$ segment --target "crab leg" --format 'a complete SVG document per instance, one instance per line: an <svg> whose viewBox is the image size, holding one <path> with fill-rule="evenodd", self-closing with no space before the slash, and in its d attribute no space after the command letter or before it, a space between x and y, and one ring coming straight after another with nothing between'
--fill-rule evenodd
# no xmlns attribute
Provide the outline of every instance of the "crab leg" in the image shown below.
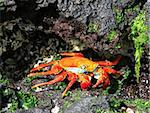
<svg viewBox="0 0 150 113"><path fill-rule="evenodd" d="M38 71L39 70L52 64L58 64L57 61L53 61L45 64L40 64L40 65L36 67L31 69L30 72Z"/></svg>
<svg viewBox="0 0 150 113"><path fill-rule="evenodd" d="M115 70L111 68L104 67L103 70L107 73L112 74L121 75L121 73L120 72Z"/></svg>
<svg viewBox="0 0 150 113"><path fill-rule="evenodd" d="M61 72L63 70L62 67L61 67L58 65L53 65L50 71L42 72L29 73L28 76L29 77L39 75L43 76L46 75L57 74Z"/></svg>
<svg viewBox="0 0 150 113"><path fill-rule="evenodd" d="M110 84L110 79L108 78L104 81L103 86L104 91Z"/></svg>
<svg viewBox="0 0 150 113"><path fill-rule="evenodd" d="M97 63L101 66L110 66L117 65L121 58L120 54L115 60L111 62L109 61L96 61L96 63Z"/></svg>
<svg viewBox="0 0 150 113"><path fill-rule="evenodd" d="M60 55L65 56L74 56L72 57L76 56L79 57L83 57L85 56L81 53L76 53L72 52L68 53L66 52L62 52L64 53L60 53Z"/></svg>
<svg viewBox="0 0 150 113"><path fill-rule="evenodd" d="M44 82L44 83L37 84L31 87L33 88L45 85L48 85L52 84L63 81L66 77L67 75L65 71L63 71L63 72L57 75L56 76L54 79L48 82Z"/></svg>
<svg viewBox="0 0 150 113"><path fill-rule="evenodd" d="M77 79L77 75L73 73L69 73L69 78L68 78L70 82L69 83L68 85L62 94L62 97L64 97L66 93L76 81ZM70 79L70 77L71 77L71 78Z"/></svg>
<svg viewBox="0 0 150 113"><path fill-rule="evenodd" d="M103 83L104 83L104 81L108 78L108 74L104 71L100 77L98 79L95 85L91 86L94 88L95 88L99 85ZM109 83L110 82L106 83L109 84ZM104 88L106 86L105 84Z"/></svg>

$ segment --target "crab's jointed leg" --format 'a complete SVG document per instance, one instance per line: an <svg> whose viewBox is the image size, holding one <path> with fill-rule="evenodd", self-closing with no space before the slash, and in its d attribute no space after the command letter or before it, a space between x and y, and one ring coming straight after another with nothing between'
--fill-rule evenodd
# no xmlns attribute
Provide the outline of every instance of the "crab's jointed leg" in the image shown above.
<svg viewBox="0 0 150 113"><path fill-rule="evenodd" d="M111 62L109 61L96 61L96 63L97 63L101 66L110 66L117 65L121 58L121 56L118 56L115 60Z"/></svg>
<svg viewBox="0 0 150 113"><path fill-rule="evenodd" d="M106 67L103 68L103 69L106 73L118 75L120 75L122 74L118 71L114 69Z"/></svg>
<svg viewBox="0 0 150 113"><path fill-rule="evenodd" d="M53 65L51 68L51 70L44 72L34 72L36 73L32 72L34 73L30 73L29 72L28 77L39 75L43 76L47 75L56 74L60 73L63 69L63 68L56 64L57 65ZM38 68L38 67L37 66L37 68Z"/></svg>
<svg viewBox="0 0 150 113"><path fill-rule="evenodd" d="M99 78L98 79L96 83L97 84L95 84L91 87L95 88L99 85L104 83L105 80L109 79L109 78L108 74L104 71L102 71ZM107 82L108 85L111 83L108 81L106 82L104 87L105 87Z"/></svg>
<svg viewBox="0 0 150 113"><path fill-rule="evenodd" d="M77 75L73 73L67 73L69 77L68 80L70 81L68 85L62 94L62 97L65 96L66 93L77 80Z"/></svg>
<svg viewBox="0 0 150 113"><path fill-rule="evenodd" d="M76 75L76 74L71 72L67 72L68 76L69 76L68 79L70 81L64 92L62 94L62 98L65 94L77 80L78 78L81 83L80 86L81 86L81 90L82 88L83 90L89 88L87 87L91 86L91 82L89 78L88 79L88 75L82 74L80 74Z"/></svg>
<svg viewBox="0 0 150 113"><path fill-rule="evenodd" d="M110 81L109 77L107 78L106 78L104 82L102 87L104 90L110 85Z"/></svg>
<svg viewBox="0 0 150 113"><path fill-rule="evenodd" d="M60 74L56 75L56 77L52 80L51 81L38 84L37 84L31 87L33 88L45 85L48 85L60 82L64 80L66 78L67 74L65 71L61 72Z"/></svg>
<svg viewBox="0 0 150 113"><path fill-rule="evenodd" d="M66 52L62 52L64 53L60 53L60 55L65 56L80 57L84 57L85 56L81 53L76 53L72 52L68 53Z"/></svg>
<svg viewBox="0 0 150 113"><path fill-rule="evenodd" d="M51 61L51 62L44 64L40 64L40 65L36 67L31 69L30 72L38 71L39 70L45 67L49 66L53 64L58 64L58 61Z"/></svg>

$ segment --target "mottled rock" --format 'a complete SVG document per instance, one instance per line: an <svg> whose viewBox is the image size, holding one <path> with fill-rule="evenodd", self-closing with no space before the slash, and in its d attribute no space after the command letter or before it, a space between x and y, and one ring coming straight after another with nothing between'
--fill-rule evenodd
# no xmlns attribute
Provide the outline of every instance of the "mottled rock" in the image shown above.
<svg viewBox="0 0 150 113"><path fill-rule="evenodd" d="M74 103L68 108L63 112L66 113L94 113L97 111L95 110L102 109L108 109L109 107L109 105L107 101L107 97L106 96L103 96L99 97L91 97L81 98L80 101Z"/></svg>
<svg viewBox="0 0 150 113"><path fill-rule="evenodd" d="M13 113L50 113L50 110L45 109L33 108L32 109L26 110L18 110Z"/></svg>
<svg viewBox="0 0 150 113"><path fill-rule="evenodd" d="M23 18L19 18L17 19L2 23L0 26L0 52L1 60L0 65L2 61L2 65L0 67L0 71L6 76L12 78L16 80L25 75L22 73L27 73L27 70L25 69L31 67L27 64L29 64L33 61L31 60L36 60L40 56L46 54L44 55L48 55L50 53L47 51L53 51L63 50L63 46L64 48L68 48L68 45L63 41L59 38L55 38L58 36L53 36L53 35L49 33L47 34L44 32L42 28L38 27L38 28L33 24L30 21L22 19ZM22 68L20 67L21 65L22 67ZM26 71L22 71L25 70L26 70Z"/></svg>
<svg viewBox="0 0 150 113"><path fill-rule="evenodd" d="M66 17L73 17L79 21L83 22L85 24L91 22L93 22L98 25L100 29L99 28L99 32L98 30L99 35L103 35L111 29L115 27L116 26L115 23L113 12L111 8L112 1L110 0L77 0L79 1L74 0L66 1L68 0L61 1L63 0L59 0L57 5L59 10L61 11L60 13Z"/></svg>
<svg viewBox="0 0 150 113"><path fill-rule="evenodd" d="M20 19L15 19L17 20L13 20L9 22L5 22L1 25L0 26L0 32L1 30L0 39L0 57L4 51L5 53L8 49L12 48L10 49L15 50L22 46L23 43L27 43L29 41L26 36L25 38L24 36L21 32L22 29L19 29L18 26L19 26L18 23L22 20Z"/></svg>

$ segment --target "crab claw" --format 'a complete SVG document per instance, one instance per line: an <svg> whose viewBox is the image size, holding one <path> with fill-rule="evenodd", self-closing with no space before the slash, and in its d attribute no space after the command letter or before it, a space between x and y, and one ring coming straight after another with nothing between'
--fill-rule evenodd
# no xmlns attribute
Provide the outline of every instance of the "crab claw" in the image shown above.
<svg viewBox="0 0 150 113"><path fill-rule="evenodd" d="M96 73L99 75L99 78L96 79L98 79L95 85L91 86L94 88L96 88L98 85L103 84L103 89L105 89L110 85L110 81L109 76L108 74L112 74L119 75L120 77L121 73L120 72L115 70L111 68L105 67L101 68L99 68Z"/></svg>
<svg viewBox="0 0 150 113"><path fill-rule="evenodd" d="M85 90L86 89L91 86L91 79L90 81L91 77L91 76L84 74L78 74L79 81L81 82L80 85L81 89Z"/></svg>
<svg viewBox="0 0 150 113"><path fill-rule="evenodd" d="M104 75L102 75L97 81L95 85L91 86L94 88L98 87L98 85L103 84L103 89L107 89L106 88L110 83L109 78L107 78L108 76L108 74ZM104 81L107 80L107 82Z"/></svg>
<svg viewBox="0 0 150 113"><path fill-rule="evenodd" d="M103 84L103 89L106 89L106 87L110 84L109 77L108 75L107 72L105 72L102 68L100 68L97 70L97 73L99 75L99 78L97 78L98 79L95 85L92 86L94 88L98 87L98 85ZM106 80L107 80L107 81ZM106 82L105 82L106 81Z"/></svg>
<svg viewBox="0 0 150 113"><path fill-rule="evenodd" d="M86 89L91 86L91 82L89 81L85 82L82 82L80 83L81 89L84 89L82 90Z"/></svg>

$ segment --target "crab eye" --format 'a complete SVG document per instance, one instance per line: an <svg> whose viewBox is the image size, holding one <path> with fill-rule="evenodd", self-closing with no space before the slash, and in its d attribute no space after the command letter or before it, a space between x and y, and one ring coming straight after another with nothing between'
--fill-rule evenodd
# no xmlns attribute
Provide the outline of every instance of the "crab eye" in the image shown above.
<svg viewBox="0 0 150 113"><path fill-rule="evenodd" d="M87 71L85 71L84 74L89 75L87 74L91 74Z"/></svg>
<svg viewBox="0 0 150 113"><path fill-rule="evenodd" d="M86 67L87 66L83 65L79 67L82 69L86 69Z"/></svg>

